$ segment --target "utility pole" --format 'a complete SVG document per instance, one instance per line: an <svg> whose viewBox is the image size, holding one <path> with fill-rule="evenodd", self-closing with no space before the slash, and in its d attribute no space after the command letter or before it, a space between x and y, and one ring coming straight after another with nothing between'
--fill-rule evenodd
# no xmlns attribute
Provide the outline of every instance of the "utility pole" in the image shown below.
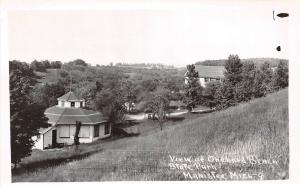
<svg viewBox="0 0 300 187"><path fill-rule="evenodd" d="M70 91L72 91L72 74L70 72Z"/></svg>

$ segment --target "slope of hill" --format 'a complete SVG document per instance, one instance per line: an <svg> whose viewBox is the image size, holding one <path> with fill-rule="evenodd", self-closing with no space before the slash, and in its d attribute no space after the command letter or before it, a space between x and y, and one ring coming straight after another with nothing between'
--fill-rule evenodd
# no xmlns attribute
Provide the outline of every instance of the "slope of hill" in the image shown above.
<svg viewBox="0 0 300 187"><path fill-rule="evenodd" d="M60 77L59 73L60 71L60 69L47 69L46 72L35 72L36 75L40 77L40 79L38 79L38 82L42 84L49 83L47 84L56 83Z"/></svg>
<svg viewBox="0 0 300 187"><path fill-rule="evenodd" d="M288 173L289 156L288 135L288 88L272 94L264 98L257 99L223 111L209 114L205 117L194 119L176 126L172 126L160 132L146 136L121 139L111 142L113 146L109 149L100 146L100 151L84 159L71 162L57 166L41 169L35 172L24 173L13 177L13 181L100 181L123 180L234 180L244 179L248 180L265 179L288 179Z"/></svg>

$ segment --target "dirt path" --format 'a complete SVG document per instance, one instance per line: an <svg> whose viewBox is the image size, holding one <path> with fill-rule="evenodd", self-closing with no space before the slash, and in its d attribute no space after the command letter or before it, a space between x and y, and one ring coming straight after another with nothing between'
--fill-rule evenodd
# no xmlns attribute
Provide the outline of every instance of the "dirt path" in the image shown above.
<svg viewBox="0 0 300 187"><path fill-rule="evenodd" d="M143 120L148 118L146 117L145 113L140 113L138 114L127 114L126 116L131 119L136 120ZM184 114L188 112L187 110L182 110L178 112L173 112L168 114L168 116L178 116Z"/></svg>

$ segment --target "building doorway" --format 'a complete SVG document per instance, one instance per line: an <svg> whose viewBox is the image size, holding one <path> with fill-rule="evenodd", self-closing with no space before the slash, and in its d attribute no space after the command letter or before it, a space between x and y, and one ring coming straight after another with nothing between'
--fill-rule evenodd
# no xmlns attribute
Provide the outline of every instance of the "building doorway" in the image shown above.
<svg viewBox="0 0 300 187"><path fill-rule="evenodd" d="M53 130L52 131L52 147L56 147L57 143L57 130L55 129Z"/></svg>

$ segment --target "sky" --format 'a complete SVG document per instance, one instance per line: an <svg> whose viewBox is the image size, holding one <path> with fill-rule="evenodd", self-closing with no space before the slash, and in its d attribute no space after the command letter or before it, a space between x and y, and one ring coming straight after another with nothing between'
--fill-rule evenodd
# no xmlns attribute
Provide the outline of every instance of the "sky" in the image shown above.
<svg viewBox="0 0 300 187"><path fill-rule="evenodd" d="M110 9L88 10L16 10L8 12L8 31L9 59L30 62L34 60L58 60L65 62L80 58L93 65L122 62L127 63L160 63L180 67L203 60L224 59L231 54L237 54L242 58L266 57L279 58L288 58L288 18L277 18L273 20L272 7L223 6L189 7L142 9ZM282 52L276 51L277 45L281 46Z"/></svg>

